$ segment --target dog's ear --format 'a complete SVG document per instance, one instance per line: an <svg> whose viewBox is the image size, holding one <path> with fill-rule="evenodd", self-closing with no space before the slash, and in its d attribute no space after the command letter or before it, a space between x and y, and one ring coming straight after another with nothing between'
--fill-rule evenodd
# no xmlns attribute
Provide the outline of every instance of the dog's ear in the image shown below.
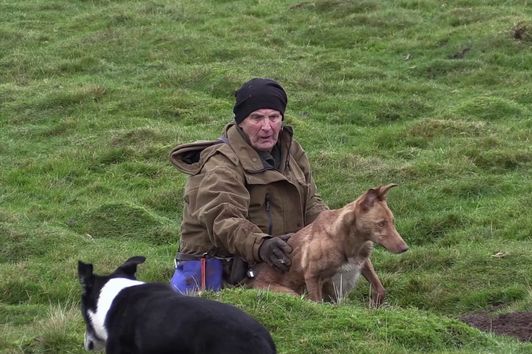
<svg viewBox="0 0 532 354"><path fill-rule="evenodd" d="M396 184L392 184L394 183L378 187L378 191L379 199L381 200L385 200L388 192L391 188L399 186Z"/></svg>
<svg viewBox="0 0 532 354"><path fill-rule="evenodd" d="M373 206L376 201L380 201L385 200L387 194L390 189L397 186L397 184L387 184L389 185L382 186L375 188L370 189L364 194L360 204L363 210L368 210Z"/></svg>
<svg viewBox="0 0 532 354"><path fill-rule="evenodd" d="M378 189L369 189L363 196L360 203L361 208L365 211L369 209L373 206L376 201L378 201L379 197Z"/></svg>
<svg viewBox="0 0 532 354"><path fill-rule="evenodd" d="M115 273L122 273L129 276L134 276L137 270L137 265L140 264L145 263L143 262L147 259L143 256L135 256L130 258L125 262L117 269Z"/></svg>
<svg viewBox="0 0 532 354"><path fill-rule="evenodd" d="M87 289L88 288L92 286L94 279L93 270L93 266L92 264L88 264L81 261L78 261L78 275L79 281L83 288Z"/></svg>

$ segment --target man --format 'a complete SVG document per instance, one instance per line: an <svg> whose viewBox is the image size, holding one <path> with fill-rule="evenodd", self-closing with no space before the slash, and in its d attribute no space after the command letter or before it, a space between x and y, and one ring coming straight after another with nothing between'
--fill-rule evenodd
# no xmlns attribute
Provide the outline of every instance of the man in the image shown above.
<svg viewBox="0 0 532 354"><path fill-rule="evenodd" d="M216 279L209 279L215 271L220 278L224 267L223 281L235 284L244 278L246 268L242 269L242 265L266 262L280 271L286 271L291 264L290 257L291 248L286 242L290 234L312 222L320 212L327 208L317 193L307 157L300 145L294 140L292 128L284 124L284 115L287 103L287 95L279 83L269 79L256 78L247 82L235 93L234 122L227 125L220 139L216 141L205 141L177 146L171 153L171 160L178 170L190 175L185 189L180 248L177 258L177 268L171 283L181 292L195 291L199 288L218 289L222 286Z"/></svg>

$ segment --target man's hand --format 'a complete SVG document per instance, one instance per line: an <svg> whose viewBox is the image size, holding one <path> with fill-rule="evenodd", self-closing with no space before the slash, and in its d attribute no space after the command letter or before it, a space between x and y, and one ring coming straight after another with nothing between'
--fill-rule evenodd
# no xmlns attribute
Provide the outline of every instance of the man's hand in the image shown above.
<svg viewBox="0 0 532 354"><path fill-rule="evenodd" d="M291 264L291 260L289 255L292 251L292 247L286 242L292 234L288 234L279 237L265 238L261 245L259 249L259 255L262 260L271 266L275 269L281 272L287 272Z"/></svg>

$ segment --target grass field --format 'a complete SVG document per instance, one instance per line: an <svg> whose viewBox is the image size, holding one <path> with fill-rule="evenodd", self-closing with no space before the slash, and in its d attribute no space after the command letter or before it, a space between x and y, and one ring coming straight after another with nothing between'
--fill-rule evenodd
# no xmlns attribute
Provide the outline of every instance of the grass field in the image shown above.
<svg viewBox="0 0 532 354"><path fill-rule="evenodd" d="M84 327L78 308L80 291L76 276L77 259L93 262L97 272L109 272L127 258L140 253L148 258L138 273L141 280L166 282L170 278L179 236L185 178L170 165L167 153L177 144L218 137L224 125L232 119L233 91L251 77L270 77L280 81L290 96L286 117L309 156L320 193L331 208L341 207L369 188L393 182L401 185L388 196L400 232L411 248L406 254L392 255L377 247L372 260L388 292L387 305L377 310L367 308L368 286L364 280L343 305L318 304L281 295L240 289L207 295L243 308L267 326L282 353L530 353L532 344L481 332L458 321L464 314L480 311L496 314L532 310L532 11L530 1L302 0L207 1L5 0L0 5L0 353L81 353Z"/></svg>

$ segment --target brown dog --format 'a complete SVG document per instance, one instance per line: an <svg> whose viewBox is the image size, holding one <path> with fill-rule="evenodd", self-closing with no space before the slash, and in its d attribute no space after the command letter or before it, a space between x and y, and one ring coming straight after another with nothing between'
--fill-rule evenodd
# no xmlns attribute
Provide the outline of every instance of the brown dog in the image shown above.
<svg viewBox="0 0 532 354"><path fill-rule="evenodd" d="M386 194L395 183L369 190L354 201L339 209L323 211L313 222L291 236L287 243L293 248L291 269L285 273L278 272L265 263L259 263L255 269L257 276L249 281L248 285L254 288L261 288L298 295L303 294L306 288L310 300L321 301L328 297L334 300L344 295L353 288L360 273L370 282L372 289L372 304L377 307L382 303L385 291L377 275L369 258L374 242L380 244L393 253L402 253L409 248L395 228L393 215L386 202Z"/></svg>

